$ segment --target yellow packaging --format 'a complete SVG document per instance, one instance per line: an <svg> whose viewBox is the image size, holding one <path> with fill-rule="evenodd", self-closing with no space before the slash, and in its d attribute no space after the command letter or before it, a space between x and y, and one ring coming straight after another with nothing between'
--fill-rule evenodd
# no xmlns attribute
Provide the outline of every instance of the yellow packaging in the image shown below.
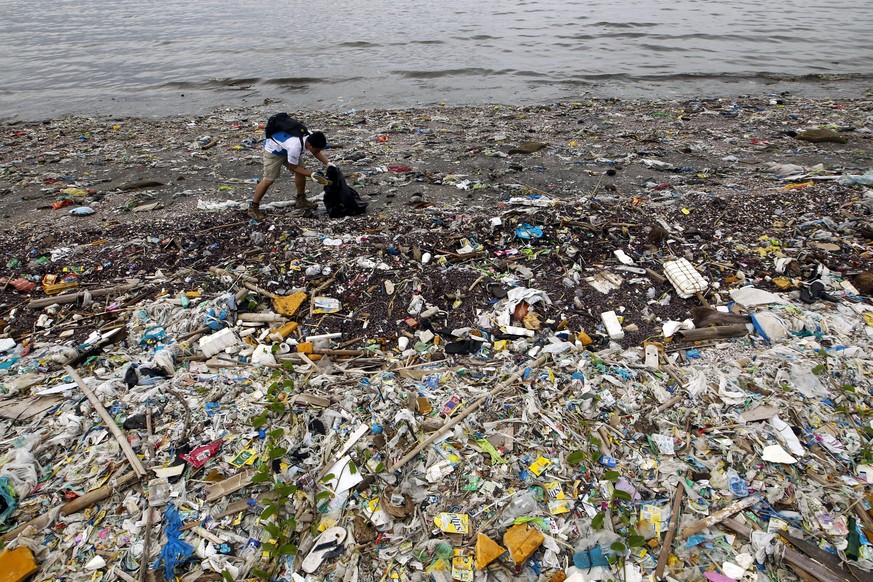
<svg viewBox="0 0 873 582"><path fill-rule="evenodd" d="M473 565L473 556L456 555L459 550L455 549L456 554L452 560L452 576L454 580L464 582L473 582L474 578Z"/></svg>
<svg viewBox="0 0 873 582"><path fill-rule="evenodd" d="M454 533L469 534L469 514L450 513L442 512L435 516L434 523L439 529L445 533Z"/></svg>
<svg viewBox="0 0 873 582"><path fill-rule="evenodd" d="M571 510L568 499L566 497L559 482L555 481L544 484L548 497L548 505L551 515L559 515L565 513L569 513Z"/></svg>
<svg viewBox="0 0 873 582"><path fill-rule="evenodd" d="M541 456L529 466L529 470L535 474L536 476L540 476L543 472L551 466L552 462L548 459L542 456Z"/></svg>

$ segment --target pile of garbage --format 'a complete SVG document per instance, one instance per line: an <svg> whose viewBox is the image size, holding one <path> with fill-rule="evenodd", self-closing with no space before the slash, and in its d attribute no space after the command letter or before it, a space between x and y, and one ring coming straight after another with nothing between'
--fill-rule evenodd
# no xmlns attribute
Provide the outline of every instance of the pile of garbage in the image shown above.
<svg viewBox="0 0 873 582"><path fill-rule="evenodd" d="M190 215L139 223L98 224L42 235L7 233L0 289L0 540L0 569L9 579L128 580L482 580L862 580L873 567L873 418L871 411L873 316L872 192L856 174L802 167L774 169L762 190L728 193L646 187L633 195L598 188L564 193L519 188L492 207L415 201L403 212L332 220L277 213L266 224L243 221L237 212L208 207Z"/></svg>

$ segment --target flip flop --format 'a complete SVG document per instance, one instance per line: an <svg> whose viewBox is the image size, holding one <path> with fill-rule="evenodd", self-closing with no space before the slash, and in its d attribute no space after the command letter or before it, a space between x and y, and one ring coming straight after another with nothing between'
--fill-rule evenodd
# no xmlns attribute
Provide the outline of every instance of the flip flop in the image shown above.
<svg viewBox="0 0 873 582"><path fill-rule="evenodd" d="M303 562L301 566L304 572L311 574L317 571L323 562L329 555L340 547L347 535L347 531L341 527L331 527L326 530L315 539L313 547Z"/></svg>

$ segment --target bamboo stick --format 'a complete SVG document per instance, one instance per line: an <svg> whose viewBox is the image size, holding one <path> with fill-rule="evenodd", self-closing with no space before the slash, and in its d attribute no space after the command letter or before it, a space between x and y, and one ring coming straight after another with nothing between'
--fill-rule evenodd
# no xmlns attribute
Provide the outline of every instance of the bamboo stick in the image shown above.
<svg viewBox="0 0 873 582"><path fill-rule="evenodd" d="M91 390L71 366L67 365L64 368L84 393L118 442L121 448L138 477L142 477L148 474L146 470L130 445L123 431L118 426Z"/></svg>

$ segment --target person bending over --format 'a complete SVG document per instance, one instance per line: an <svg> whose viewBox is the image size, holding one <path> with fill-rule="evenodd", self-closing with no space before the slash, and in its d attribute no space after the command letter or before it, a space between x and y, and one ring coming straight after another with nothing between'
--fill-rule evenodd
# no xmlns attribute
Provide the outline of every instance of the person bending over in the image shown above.
<svg viewBox="0 0 873 582"><path fill-rule="evenodd" d="M261 222L266 216L260 209L260 203L269 188L278 177L283 166L293 173L295 179L296 195L295 208L310 209L317 207L317 203L309 202L306 198L306 183L308 179L323 185L330 184L323 174L309 170L301 162L301 157L307 151L327 167L332 165L323 153L327 143L325 135L319 131L310 133L304 125L290 118L285 114L279 114L271 117L267 124L263 160L263 177L256 187L254 195L247 212L248 216Z"/></svg>

